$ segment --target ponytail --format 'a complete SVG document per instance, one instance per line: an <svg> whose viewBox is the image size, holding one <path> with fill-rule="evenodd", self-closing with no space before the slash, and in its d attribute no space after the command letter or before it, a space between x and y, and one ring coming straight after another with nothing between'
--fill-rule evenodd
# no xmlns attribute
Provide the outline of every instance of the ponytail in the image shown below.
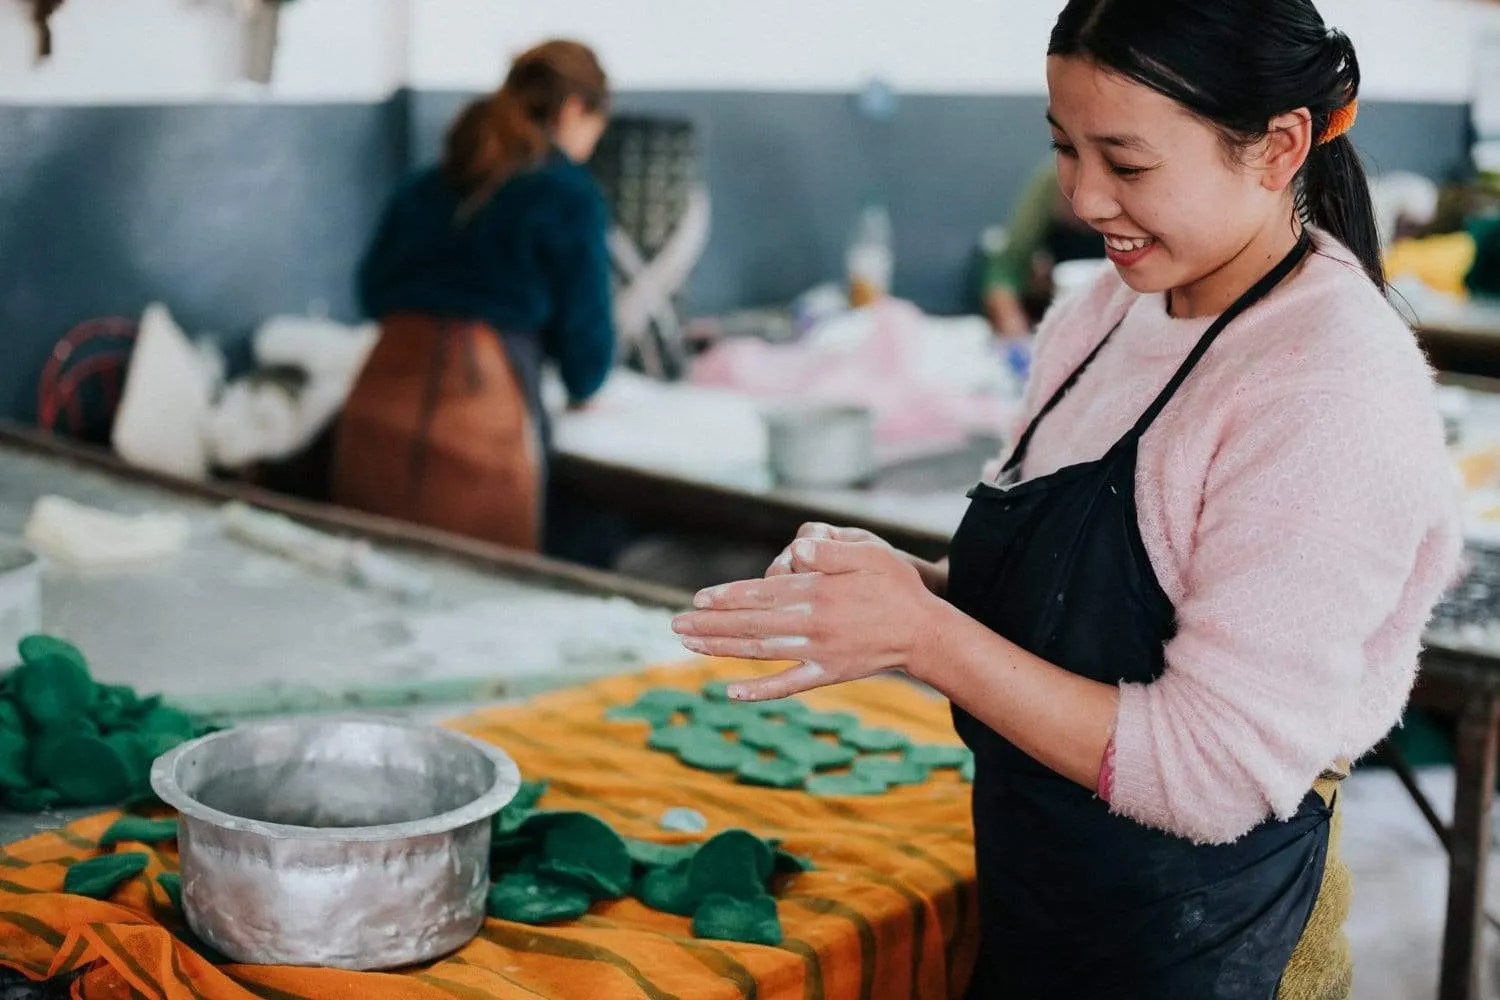
<svg viewBox="0 0 1500 1000"><path fill-rule="evenodd" d="M1301 206L1304 220L1326 231L1346 246L1356 257L1369 277L1382 292L1387 289L1382 252L1369 185L1357 151L1347 136L1341 135L1313 147L1304 169L1301 191Z"/></svg>
<svg viewBox="0 0 1500 1000"><path fill-rule="evenodd" d="M568 98L579 98L589 111L603 111L608 103L607 79L594 53L578 42L550 41L517 56L502 87L493 95L474 101L461 112L447 134L441 170L447 181L466 196L459 216L471 215L509 178L542 162L550 148L552 127Z"/></svg>

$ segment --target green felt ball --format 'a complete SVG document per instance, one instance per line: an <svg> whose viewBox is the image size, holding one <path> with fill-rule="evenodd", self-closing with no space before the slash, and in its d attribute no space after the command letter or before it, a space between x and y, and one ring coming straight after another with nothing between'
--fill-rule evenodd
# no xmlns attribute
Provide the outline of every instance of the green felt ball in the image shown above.
<svg viewBox="0 0 1500 1000"><path fill-rule="evenodd" d="M663 706L641 705L612 706L603 714L606 720L617 722L645 723L655 728L666 725L672 721L676 713L673 709Z"/></svg>
<svg viewBox="0 0 1500 1000"><path fill-rule="evenodd" d="M719 892L737 899L749 899L764 894L767 882L774 870L774 856L766 842L744 830L727 830L709 839L693 857L688 875L690 885L700 898Z"/></svg>
<svg viewBox="0 0 1500 1000"><path fill-rule="evenodd" d="M911 745L910 737L893 729L866 728L862 727L841 732L840 741L857 750L868 753L886 753L905 749Z"/></svg>
<svg viewBox="0 0 1500 1000"><path fill-rule="evenodd" d="M712 738L688 740L678 749L678 758L684 765L711 772L727 772L736 770L742 765L759 757L754 749L739 743L727 741L716 734Z"/></svg>
<svg viewBox="0 0 1500 1000"><path fill-rule="evenodd" d="M53 659L66 661L88 674L87 663L80 650L75 646L59 638L42 634L35 634L23 638L18 645L18 651L22 664L34 664Z"/></svg>
<svg viewBox="0 0 1500 1000"><path fill-rule="evenodd" d="M808 780L804 787L809 794L826 797L849 796L870 796L884 794L887 790L887 785L879 781L849 773L841 774L816 775Z"/></svg>
<svg viewBox="0 0 1500 1000"><path fill-rule="evenodd" d="M85 668L78 663L60 656L26 662L16 670L14 700L25 716L36 726L49 727L68 723L75 718L88 715L95 693L94 685Z"/></svg>
<svg viewBox="0 0 1500 1000"><path fill-rule="evenodd" d="M99 843L100 847L107 847L125 841L149 844L159 843L176 839L178 835L178 824L176 818L154 819L126 815L115 821L100 838Z"/></svg>
<svg viewBox="0 0 1500 1000"><path fill-rule="evenodd" d="M163 889L173 907L180 912L182 911L182 881L179 873L171 872L166 872L158 875L156 879L157 884Z"/></svg>
<svg viewBox="0 0 1500 1000"><path fill-rule="evenodd" d="M862 757L853 763L850 774L888 785L912 785L924 783L929 777L929 769L906 758L878 757Z"/></svg>
<svg viewBox="0 0 1500 1000"><path fill-rule="evenodd" d="M670 725L653 730L647 740L647 746L652 749L675 753L687 742L711 739L722 740L717 731L709 728L695 725Z"/></svg>
<svg viewBox="0 0 1500 1000"><path fill-rule="evenodd" d="M707 701L692 708L689 713L693 723L698 726L720 730L736 730L751 720L760 720L760 716L738 704Z"/></svg>
<svg viewBox="0 0 1500 1000"><path fill-rule="evenodd" d="M554 862L571 872L580 870L589 872L593 882L616 898L627 890L632 876L632 862L623 838L605 822L587 813L575 812L555 815L547 827L543 842L543 854L546 861Z"/></svg>
<svg viewBox="0 0 1500 1000"><path fill-rule="evenodd" d="M636 883L633 895L648 907L679 916L692 917L700 898L689 881L689 873L694 861L688 858L667 867L649 869Z"/></svg>
<svg viewBox="0 0 1500 1000"><path fill-rule="evenodd" d="M740 742L757 749L779 752L782 746L788 742L808 739L812 735L809 731L793 723L776 722L763 718L757 718L744 722L737 733Z"/></svg>
<svg viewBox="0 0 1500 1000"><path fill-rule="evenodd" d="M859 717L849 712L807 712L796 717L795 721L800 726L815 733L824 733L839 734L860 728L861 724Z"/></svg>
<svg viewBox="0 0 1500 1000"><path fill-rule="evenodd" d="M853 748L814 737L808 737L800 740L789 740L777 749L778 754L787 759L807 766L815 770L825 770L849 766L857 756Z"/></svg>
<svg viewBox="0 0 1500 1000"><path fill-rule="evenodd" d="M673 713L687 711L701 703L702 698L693 692L672 688L652 688L642 693L633 704L637 707L648 707L668 710Z"/></svg>
<svg viewBox="0 0 1500 1000"><path fill-rule="evenodd" d="M737 780L745 784L782 789L798 789L813 773L811 767L805 764L783 758L749 760L740 766L736 773Z"/></svg>
<svg viewBox="0 0 1500 1000"><path fill-rule="evenodd" d="M101 855L72 865L65 872L63 891L69 894L85 896L96 899L107 899L124 883L144 871L149 862L149 856L144 853L132 852Z"/></svg>
<svg viewBox="0 0 1500 1000"><path fill-rule="evenodd" d="M528 924L539 924L579 918L587 912L592 902L587 892L574 886L561 884L530 874L509 874L491 886L487 898L487 912L494 918Z"/></svg>
<svg viewBox="0 0 1500 1000"><path fill-rule="evenodd" d="M693 914L692 932L697 938L723 940L771 946L779 945L783 939L783 932L778 917L774 899L765 894L746 900L720 894L712 894L704 898Z"/></svg>
<svg viewBox="0 0 1500 1000"><path fill-rule="evenodd" d="M971 754L967 747L961 746L928 744L930 745L915 745L906 751L906 760L931 769L959 768L970 758Z"/></svg>

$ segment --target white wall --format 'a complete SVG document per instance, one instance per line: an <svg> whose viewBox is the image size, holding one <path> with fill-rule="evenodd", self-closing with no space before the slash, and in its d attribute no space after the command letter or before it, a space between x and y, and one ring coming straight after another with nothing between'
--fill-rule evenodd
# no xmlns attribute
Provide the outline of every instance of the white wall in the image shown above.
<svg viewBox="0 0 1500 1000"><path fill-rule="evenodd" d="M597 47L618 87L628 89L853 90L875 75L911 92L1041 93L1046 39L1061 0L773 0L553 0L547 3L497 3L492 0L422 0L414 9L410 72L416 86L476 88L494 86L504 57L549 34L575 36ZM1479 0L1320 0L1325 19L1349 33L1360 52L1367 98L1464 102L1473 95L1477 73L1475 39L1485 26L1500 31L1500 6Z"/></svg>
<svg viewBox="0 0 1500 1000"><path fill-rule="evenodd" d="M34 65L28 3L0 0L0 102L138 102L215 100L240 96L295 100L371 100L404 83L427 88L487 88L496 85L509 56L545 36L570 35L595 44L621 89L851 90L877 75L910 92L1040 93L1043 88L1043 54L1057 0L758 0L299 0L284 11L275 82L267 91L238 81L241 28L233 0L67 0L53 19L57 51L50 63ZM1500 5L1479 0L1320 0L1326 19L1348 31L1360 50L1369 98L1462 102L1475 94L1477 37L1485 30L1500 32Z"/></svg>
<svg viewBox="0 0 1500 1000"><path fill-rule="evenodd" d="M239 80L243 23L234 0L67 0L53 17L54 56L39 65L35 59L35 34L30 22L30 4L0 0L0 101L12 103L143 103L267 97L300 101L361 101L381 99L406 79L408 23L411 0L300 0L282 13L275 83L267 89Z"/></svg>

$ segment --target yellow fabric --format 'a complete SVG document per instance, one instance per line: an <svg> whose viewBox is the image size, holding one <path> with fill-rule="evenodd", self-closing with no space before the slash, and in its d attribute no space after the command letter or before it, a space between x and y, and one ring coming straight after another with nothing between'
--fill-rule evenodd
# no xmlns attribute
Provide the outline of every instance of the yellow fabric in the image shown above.
<svg viewBox="0 0 1500 1000"><path fill-rule="evenodd" d="M968 789L953 772L938 772L928 782L867 799L828 799L734 784L730 778L692 770L644 746L646 726L604 721L603 711L657 685L688 687L767 672L767 665L721 662L616 677L459 720L452 727L500 745L515 757L525 778L551 782L541 807L594 811L626 836L680 841L694 838L662 833L656 823L667 807L689 806L705 814L714 830L734 825L783 839L788 850L812 858L818 869L777 883L778 912L787 938L778 948L694 939L687 919L656 912L631 899L600 905L579 921L538 928L488 919L479 937L452 957L398 975L210 964L182 942L183 925L154 876L177 868L175 847L121 843L113 850L151 852L151 867L106 903L60 893L67 864L100 853L97 841L118 814L102 814L0 851L0 962L38 979L83 969L74 995L84 999L144 996L169 1000L238 1000L257 996L289 1000L381 1000L601 998L807 1000L853 998L938 1000L961 994L971 970L978 933ZM803 699L818 709L856 712L867 725L898 728L921 742L957 743L946 702L888 677L809 694Z"/></svg>
<svg viewBox="0 0 1500 1000"><path fill-rule="evenodd" d="M1324 874L1307 926L1292 955L1278 992L1278 1000L1348 1000L1352 992L1353 962L1351 947L1343 929L1352 902L1352 878L1340 855L1341 809L1336 792L1337 780L1320 779L1313 787L1333 810Z"/></svg>
<svg viewBox="0 0 1500 1000"><path fill-rule="evenodd" d="M1407 276L1414 277L1435 290L1466 298L1469 293L1465 285L1465 277L1473 266L1477 253L1477 244L1471 235L1461 232L1414 239L1399 240L1392 244L1385 253L1385 264L1388 281Z"/></svg>

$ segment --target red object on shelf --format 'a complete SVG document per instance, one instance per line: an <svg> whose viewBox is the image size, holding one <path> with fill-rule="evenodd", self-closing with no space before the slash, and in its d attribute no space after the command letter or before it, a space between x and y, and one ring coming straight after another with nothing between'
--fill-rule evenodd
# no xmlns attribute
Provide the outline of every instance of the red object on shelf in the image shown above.
<svg viewBox="0 0 1500 1000"><path fill-rule="evenodd" d="M37 425L48 432L58 432L60 419L66 417L65 431L69 437L84 438L93 430L87 419L84 405L91 385L97 384L104 411L95 418L102 426L102 435L106 437L121 399L125 375L138 331L138 321L123 317L105 317L80 323L62 337L54 346L42 371L38 386Z"/></svg>

